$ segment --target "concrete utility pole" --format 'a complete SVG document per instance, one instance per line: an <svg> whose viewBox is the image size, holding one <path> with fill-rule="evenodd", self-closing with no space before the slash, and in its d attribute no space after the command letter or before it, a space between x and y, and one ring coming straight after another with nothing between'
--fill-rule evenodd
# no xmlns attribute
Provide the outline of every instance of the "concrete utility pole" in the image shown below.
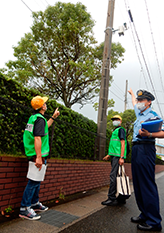
<svg viewBox="0 0 164 233"><path fill-rule="evenodd" d="M110 66L111 45L112 43L112 30L113 26L114 10L115 0L109 0L108 7L107 18L105 34L104 50L103 55L103 61L102 72L101 85L99 98L99 102L97 130L97 134L99 135L98 140L98 150L99 160L103 160L102 159L105 155L106 141L105 137L106 137L107 116L108 93L109 86Z"/></svg>
<svg viewBox="0 0 164 233"><path fill-rule="evenodd" d="M125 103L124 112L127 108L127 92L128 84L128 80L126 80L125 94Z"/></svg>

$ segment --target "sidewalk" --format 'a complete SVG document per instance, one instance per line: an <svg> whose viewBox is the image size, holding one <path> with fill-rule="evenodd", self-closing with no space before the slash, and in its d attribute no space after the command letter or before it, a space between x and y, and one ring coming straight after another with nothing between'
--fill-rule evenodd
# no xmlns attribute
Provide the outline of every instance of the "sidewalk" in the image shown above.
<svg viewBox="0 0 164 233"><path fill-rule="evenodd" d="M107 199L108 186L103 188L99 189L96 194L82 198L57 206L50 208L47 212L43 213L41 213L41 219L37 221L35 221L23 220L19 218L5 223L4 224L0 224L0 231L1 233L5 233L10 232L11 228L13 233L31 233L35 232L35 233L39 232L54 233L58 232L66 227L67 227L72 224L103 208L105 207L101 205L101 201Z"/></svg>
<svg viewBox="0 0 164 233"><path fill-rule="evenodd" d="M100 233L106 232L113 233L117 232L120 233L130 233L137 232L136 224L130 223L130 216L137 216L139 212L135 202L134 193L130 198L125 205L119 206L108 207L100 205L102 201L107 199L108 187L105 187L100 189L95 193L89 196L82 198L57 206L51 208L46 212L41 214L42 216L41 220L35 221L23 220L19 218L5 223L0 225L0 233L6 233L10 232L17 233L56 233L60 232L65 233L93 233L91 232ZM163 172L156 175L156 180L158 187L159 192L161 209L161 214L163 218L164 214L164 172ZM132 190L133 192L133 188L131 184ZM163 227L164 230L164 224Z"/></svg>

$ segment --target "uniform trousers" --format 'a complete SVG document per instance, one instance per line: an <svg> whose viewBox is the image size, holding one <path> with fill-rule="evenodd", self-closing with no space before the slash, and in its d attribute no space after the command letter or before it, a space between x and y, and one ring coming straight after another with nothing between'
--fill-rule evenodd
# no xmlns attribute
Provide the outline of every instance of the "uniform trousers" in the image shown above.
<svg viewBox="0 0 164 233"><path fill-rule="evenodd" d="M155 182L155 166L156 152L155 145L153 144L148 144L144 143L146 144L141 144L133 145L132 150L132 172L134 191L136 200L138 207L141 212L140 217L145 220L147 224L154 227L154 226L159 227L161 226L161 220L159 205L159 198L158 193L157 186Z"/></svg>
<svg viewBox="0 0 164 233"><path fill-rule="evenodd" d="M112 201L116 200L116 196L115 195L117 191L117 175L119 166L119 162L118 164L120 157L112 156L111 157L111 165L112 167L110 175L110 185L108 193L108 199L112 200Z"/></svg>

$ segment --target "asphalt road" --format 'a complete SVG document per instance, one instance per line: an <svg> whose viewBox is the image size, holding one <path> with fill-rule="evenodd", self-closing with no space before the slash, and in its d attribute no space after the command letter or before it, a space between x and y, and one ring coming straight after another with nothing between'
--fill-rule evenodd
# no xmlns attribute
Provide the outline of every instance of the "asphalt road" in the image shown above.
<svg viewBox="0 0 164 233"><path fill-rule="evenodd" d="M126 204L121 206L112 206L106 207L91 215L80 221L61 231L59 232L64 233L117 233L129 233L142 232L144 231L137 230L137 224L131 222L130 219L133 216L138 216L140 212L139 211L136 204L134 194L134 192L131 197L128 199ZM162 218L164 218L164 176L160 176L156 181L158 187L160 200L160 209ZM162 222L163 231L161 232L164 232L164 223Z"/></svg>

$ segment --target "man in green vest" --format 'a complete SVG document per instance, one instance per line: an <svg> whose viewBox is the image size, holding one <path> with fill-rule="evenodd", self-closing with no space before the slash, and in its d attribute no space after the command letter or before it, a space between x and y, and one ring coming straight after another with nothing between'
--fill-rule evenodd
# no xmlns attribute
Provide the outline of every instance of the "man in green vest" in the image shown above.
<svg viewBox="0 0 164 233"><path fill-rule="evenodd" d="M31 101L31 104L35 112L29 119L24 132L23 137L23 141L26 155L30 161L34 162L34 168L38 170L35 173L42 170L42 164L46 164L47 157L49 154L49 140L48 129L52 124L53 122L60 114L57 107L53 115L48 121L44 118L44 114L47 109L46 102L48 99L48 97L35 96ZM41 216L37 215L35 211L45 211L49 208L43 205L39 201L39 195L41 180L37 181L33 174L32 178L29 178L22 198L20 210L19 217L24 218L30 220L37 220L41 218Z"/></svg>
<svg viewBox="0 0 164 233"><path fill-rule="evenodd" d="M114 127L115 127L110 140L108 152L108 156L107 154L103 159L104 160L109 160L107 159L111 158L111 165L112 167L110 175L110 185L108 193L108 198L107 200L102 202L101 204L104 205L111 206L119 204L124 204L125 202L125 200L118 200L120 199L116 198L117 186L116 178L117 176L119 165L123 165L124 163L124 159L126 158L127 148L126 132L124 128L122 127L121 126L122 120L121 116L117 115L116 115L111 118Z"/></svg>

